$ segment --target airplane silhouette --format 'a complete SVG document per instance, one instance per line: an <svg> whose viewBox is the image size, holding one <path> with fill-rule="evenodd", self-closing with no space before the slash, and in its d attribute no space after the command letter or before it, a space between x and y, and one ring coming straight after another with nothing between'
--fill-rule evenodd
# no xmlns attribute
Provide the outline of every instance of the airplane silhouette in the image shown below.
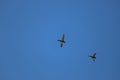
<svg viewBox="0 0 120 80"><path fill-rule="evenodd" d="M93 53L95 54L88 56L91 57L94 62L96 58L96 53Z"/></svg>
<svg viewBox="0 0 120 80"><path fill-rule="evenodd" d="M65 42L64 39L65 35L63 33L61 40L56 40L59 41L60 41L60 47L62 47Z"/></svg>

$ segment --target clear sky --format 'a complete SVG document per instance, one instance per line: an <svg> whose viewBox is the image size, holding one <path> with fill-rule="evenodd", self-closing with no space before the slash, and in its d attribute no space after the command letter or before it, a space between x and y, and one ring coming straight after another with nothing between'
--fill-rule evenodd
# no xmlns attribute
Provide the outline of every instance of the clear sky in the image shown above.
<svg viewBox="0 0 120 80"><path fill-rule="evenodd" d="M120 80L120 0L0 0L0 80ZM65 40L66 42L65 44L61 49L60 44L57 40L61 38L62 34L65 34ZM97 58L94 63L88 56L95 52L97 53Z"/></svg>

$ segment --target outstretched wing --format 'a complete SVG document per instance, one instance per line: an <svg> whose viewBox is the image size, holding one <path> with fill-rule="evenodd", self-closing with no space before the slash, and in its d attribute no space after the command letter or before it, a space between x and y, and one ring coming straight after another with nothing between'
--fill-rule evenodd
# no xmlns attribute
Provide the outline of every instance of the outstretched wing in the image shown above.
<svg viewBox="0 0 120 80"><path fill-rule="evenodd" d="M63 46L63 42L61 42L60 45L61 48Z"/></svg>
<svg viewBox="0 0 120 80"><path fill-rule="evenodd" d="M92 58L93 61L96 61L94 60L96 59Z"/></svg>
<svg viewBox="0 0 120 80"><path fill-rule="evenodd" d="M96 54L96 53L94 53L93 55L95 58Z"/></svg>
<svg viewBox="0 0 120 80"><path fill-rule="evenodd" d="M64 41L65 34L64 36L64 33L61 40Z"/></svg>

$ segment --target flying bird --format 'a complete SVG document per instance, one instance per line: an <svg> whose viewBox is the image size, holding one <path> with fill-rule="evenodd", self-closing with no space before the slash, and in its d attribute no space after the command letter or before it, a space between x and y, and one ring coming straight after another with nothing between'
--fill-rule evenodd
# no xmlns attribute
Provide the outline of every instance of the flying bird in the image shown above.
<svg viewBox="0 0 120 80"><path fill-rule="evenodd" d="M93 53L95 54L88 56L91 57L94 62L96 58L96 53Z"/></svg>
<svg viewBox="0 0 120 80"><path fill-rule="evenodd" d="M65 36L63 33L61 40L56 40L59 41L60 41L60 47L62 47L65 42L64 40Z"/></svg>

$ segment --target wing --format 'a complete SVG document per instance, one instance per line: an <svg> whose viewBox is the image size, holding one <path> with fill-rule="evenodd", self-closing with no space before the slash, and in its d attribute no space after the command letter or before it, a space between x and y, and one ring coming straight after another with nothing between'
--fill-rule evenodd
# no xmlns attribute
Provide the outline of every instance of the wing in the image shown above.
<svg viewBox="0 0 120 80"><path fill-rule="evenodd" d="M64 41L65 34L64 36L64 33L61 40Z"/></svg>
<svg viewBox="0 0 120 80"><path fill-rule="evenodd" d="M96 61L94 60L96 59L92 58L93 61Z"/></svg>
<svg viewBox="0 0 120 80"><path fill-rule="evenodd" d="M63 42L61 42L60 45L61 48L63 46Z"/></svg>
<svg viewBox="0 0 120 80"><path fill-rule="evenodd" d="M96 54L96 53L94 53L93 55L95 58Z"/></svg>

